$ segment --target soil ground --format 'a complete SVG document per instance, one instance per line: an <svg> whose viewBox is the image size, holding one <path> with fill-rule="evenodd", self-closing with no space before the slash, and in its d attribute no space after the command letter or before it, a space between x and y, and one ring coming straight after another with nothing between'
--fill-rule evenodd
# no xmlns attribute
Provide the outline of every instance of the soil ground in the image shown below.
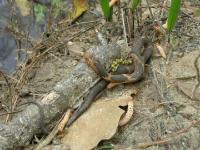
<svg viewBox="0 0 200 150"><path fill-rule="evenodd" d="M171 34L170 45L167 45L168 35L162 35L160 41L160 45L164 47L167 58L161 57L159 52L156 48L149 63L146 67L145 75L142 81L133 85L122 85L110 91L105 91L104 96L115 96L122 92L126 92L132 90L138 91L135 97L135 112L131 121L125 126L120 128L113 138L100 144L110 142L116 146L116 149L134 149L140 144L141 147L149 143L160 141L165 143L160 145L154 144L145 149L164 149L199 149L200 145L200 123L194 121L199 121L200 115L200 89L199 85L200 78L199 74L200 62L199 58L200 52L200 18L191 15L183 10L180 16L177 24L174 30ZM61 49L57 49L48 52L45 56L41 58L37 64L33 66L27 76L27 79L19 91L20 96L17 102L21 103L28 99L34 99L42 98L46 93L50 92L55 84L64 76L73 69L76 64L80 61L81 57L71 52L75 50L79 51L83 51L98 44L94 28L105 33L110 41L118 42L122 45L126 45L123 34L123 27L121 23L117 23L117 18L111 23L107 23L102 19L98 20L97 15L92 15L88 10L73 26L68 28L65 32L66 38L75 37L67 42L66 47ZM2 83L0 87L1 92L2 108L1 113L6 111L10 98L7 85L2 78ZM13 82L23 71L19 71L12 78ZM5 116L2 116L1 120L5 120ZM112 30L120 32L113 33ZM191 8L194 4L190 3ZM21 109L19 106L17 110ZM4 99L8 96L8 99Z"/></svg>

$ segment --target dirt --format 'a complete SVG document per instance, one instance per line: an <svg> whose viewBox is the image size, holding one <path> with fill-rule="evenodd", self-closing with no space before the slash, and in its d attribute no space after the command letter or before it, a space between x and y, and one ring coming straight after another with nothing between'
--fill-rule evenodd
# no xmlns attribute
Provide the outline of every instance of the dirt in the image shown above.
<svg viewBox="0 0 200 150"><path fill-rule="evenodd" d="M146 144L152 141L163 140L167 137L172 140L160 146L155 145L145 149L199 149L200 127L198 126L192 127L184 133L179 134L179 131L188 128L195 120L199 120L199 97L197 96L199 92L199 86L195 91L195 88L199 81L198 73L200 65L199 59L195 67L195 62L200 53L199 38L200 33L199 30L199 20L194 20L191 18L184 17L179 20L179 22L182 26L176 28L180 38L177 38L178 35L174 33L171 39L174 44L171 53L169 49L168 59L166 60L162 58L152 58L150 65L148 69L148 73L145 77L145 80L139 85L140 91L136 97L135 104L136 102L135 114L130 124L127 125L123 128L119 129L119 131L113 139L112 142L116 144L123 145L123 148L129 147L135 149L140 144L138 143ZM188 38L187 34L192 36Z"/></svg>
<svg viewBox="0 0 200 150"><path fill-rule="evenodd" d="M197 71L199 71L200 65L200 60L197 61L197 65L194 64L200 52L200 18L196 17L195 19L182 14L175 29L171 35L171 46L169 49L165 49L167 54L167 59L165 59L160 56L158 57L159 52L155 50L154 55L149 63L146 67L145 75L142 81L133 85L122 85L110 91L105 91L104 96L108 97L117 96L120 92L134 91L138 91L134 98L135 106L135 112L131 121L125 127L120 127L118 131L112 139L105 142L111 142L118 147L134 149L137 149L138 144L151 142L165 139L166 137L170 137L170 140L164 144L151 146L145 149L153 150L158 149L162 150L169 149L198 149L200 146L200 125L189 128L186 132L179 134L179 131L188 127L196 120L199 120L200 116L200 100L198 96L200 92L200 88L198 86L200 80ZM49 52L29 73L27 82L20 91L23 94L29 93L29 97L20 97L18 100L22 102L26 99L40 98L52 90L54 85L76 66L81 57L71 52L75 50L84 51L90 47L96 45L97 43L95 36L94 27L86 32L78 36L72 40L68 41L67 48L70 53L69 55L65 53L57 51L55 52ZM125 43L121 32L122 28L120 28L116 22L117 29L118 27L120 32L116 35L110 34L113 31L110 31L108 35L112 37L110 41L118 40L118 42L121 46ZM8 89L5 82L1 86L1 98L3 100L8 94ZM86 29L86 25L80 26L78 25L68 30L72 35L79 31L79 27ZM87 18L87 12L84 16L84 21L95 19L93 18ZM101 29L106 26L103 22L103 27L99 24L96 28ZM166 43L167 39L166 37L161 43ZM89 27L92 23L88 23ZM5 103L8 101L1 101ZM7 110L6 106L3 107ZM108 25L108 31L110 30Z"/></svg>

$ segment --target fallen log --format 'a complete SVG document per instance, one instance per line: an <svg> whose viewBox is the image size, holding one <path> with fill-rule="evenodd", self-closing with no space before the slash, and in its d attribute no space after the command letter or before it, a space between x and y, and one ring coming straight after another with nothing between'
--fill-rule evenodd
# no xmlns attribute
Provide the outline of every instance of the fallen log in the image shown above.
<svg viewBox="0 0 200 150"><path fill-rule="evenodd" d="M80 97L84 96L85 89L89 89L99 77L95 73L84 61L80 61L74 69L70 72L60 81L55 85L53 90L49 93L41 100L36 100L42 107L44 111L44 120L43 120L46 125L50 124L52 120L59 116L69 107L73 107L80 101ZM12 120L7 124L0 124L0 150L9 149L14 149L24 145L31 140L33 136L41 132L40 111L36 105L30 104L25 110L21 112ZM96 58L103 64L108 67L112 60L120 56L120 47L116 44L105 44L88 50L89 54Z"/></svg>

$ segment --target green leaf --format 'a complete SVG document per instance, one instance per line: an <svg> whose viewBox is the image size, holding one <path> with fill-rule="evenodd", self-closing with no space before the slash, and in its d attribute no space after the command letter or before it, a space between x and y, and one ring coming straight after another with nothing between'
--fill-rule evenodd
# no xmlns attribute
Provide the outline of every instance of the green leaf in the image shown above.
<svg viewBox="0 0 200 150"><path fill-rule="evenodd" d="M180 11L181 1L182 0L171 0L171 5L168 16L167 23L167 28L169 31L170 33L174 27L178 17Z"/></svg>
<svg viewBox="0 0 200 150"><path fill-rule="evenodd" d="M109 143L105 143L104 145L98 147L97 150L112 150L114 148L113 144Z"/></svg>
<svg viewBox="0 0 200 150"><path fill-rule="evenodd" d="M195 11L194 14L195 16L199 17L200 15L200 9L199 9Z"/></svg>
<svg viewBox="0 0 200 150"><path fill-rule="evenodd" d="M44 19L46 10L45 6L38 4L35 6L34 5L34 10L36 17L36 21L37 23L40 22Z"/></svg>
<svg viewBox="0 0 200 150"><path fill-rule="evenodd" d="M108 19L108 21L111 21L112 19L113 11L113 7L110 7L110 15Z"/></svg>
<svg viewBox="0 0 200 150"><path fill-rule="evenodd" d="M55 7L59 7L60 1L61 0L52 0L51 3L51 5Z"/></svg>
<svg viewBox="0 0 200 150"><path fill-rule="evenodd" d="M137 7L141 0L132 0L132 5L131 3L132 9L133 12Z"/></svg>
<svg viewBox="0 0 200 150"><path fill-rule="evenodd" d="M111 21L112 20L113 8L109 6L109 0L100 0L100 4L105 17L108 21Z"/></svg>

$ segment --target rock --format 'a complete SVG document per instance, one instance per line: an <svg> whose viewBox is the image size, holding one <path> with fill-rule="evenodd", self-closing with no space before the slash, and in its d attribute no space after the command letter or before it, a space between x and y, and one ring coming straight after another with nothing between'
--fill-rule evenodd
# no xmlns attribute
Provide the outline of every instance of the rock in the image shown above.
<svg viewBox="0 0 200 150"><path fill-rule="evenodd" d="M196 70L194 64L194 62L197 57L199 53L199 50L195 50L197 51L194 51L185 55L185 56L177 61L177 60L171 62L171 65L168 66L168 73L172 78L179 79L193 78L196 77ZM198 66L200 66L200 60L198 63Z"/></svg>
<svg viewBox="0 0 200 150"><path fill-rule="evenodd" d="M185 107L178 112L180 114L186 117L189 117L197 113L197 111L194 107L190 106L187 106Z"/></svg>

